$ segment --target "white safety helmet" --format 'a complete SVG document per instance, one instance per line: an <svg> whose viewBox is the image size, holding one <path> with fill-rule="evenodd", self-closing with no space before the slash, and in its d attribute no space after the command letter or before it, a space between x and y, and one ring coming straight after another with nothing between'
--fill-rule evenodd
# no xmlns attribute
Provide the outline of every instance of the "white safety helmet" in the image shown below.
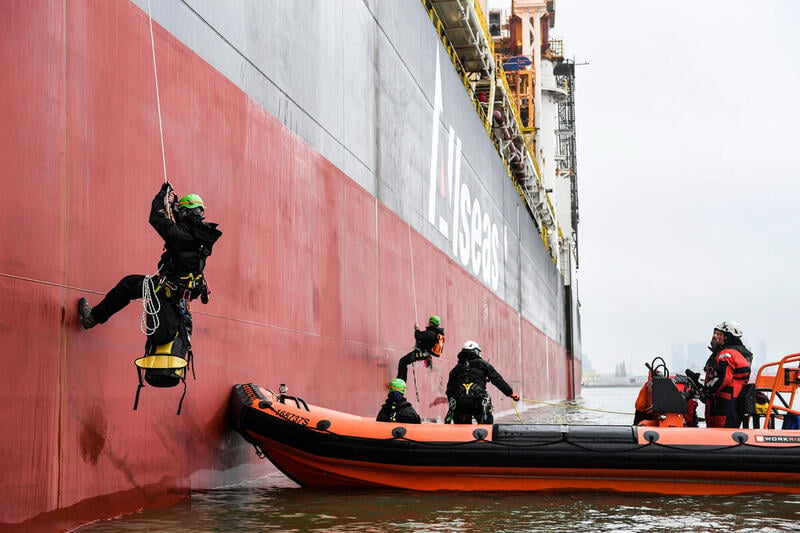
<svg viewBox="0 0 800 533"><path fill-rule="evenodd" d="M728 321L725 321L717 325L716 325L714 329L727 333L735 337L740 338L743 336L743 330L741 325L737 323Z"/></svg>
<svg viewBox="0 0 800 533"><path fill-rule="evenodd" d="M473 351L477 354L480 354L481 350L480 346L475 342L473 341L467 341L463 346L462 350L469 351Z"/></svg>

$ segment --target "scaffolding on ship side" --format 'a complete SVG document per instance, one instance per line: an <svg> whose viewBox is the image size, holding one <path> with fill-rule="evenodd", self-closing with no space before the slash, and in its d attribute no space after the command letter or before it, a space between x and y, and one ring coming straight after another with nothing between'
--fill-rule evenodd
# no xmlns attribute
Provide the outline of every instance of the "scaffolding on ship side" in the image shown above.
<svg viewBox="0 0 800 533"><path fill-rule="evenodd" d="M555 263L559 252L551 247L551 236L560 234L553 204L542 182L541 173L535 155L534 91L535 74L532 70L507 72L502 67L503 58L495 54L494 45L486 19L478 2L474 0L421 0L425 7L486 129L506 166L509 176L540 230L542 239Z"/></svg>

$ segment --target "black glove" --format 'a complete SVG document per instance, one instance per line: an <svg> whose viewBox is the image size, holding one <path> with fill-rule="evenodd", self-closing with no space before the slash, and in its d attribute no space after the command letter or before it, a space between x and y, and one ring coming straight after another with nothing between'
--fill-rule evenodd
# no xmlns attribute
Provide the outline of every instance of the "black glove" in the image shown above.
<svg viewBox="0 0 800 533"><path fill-rule="evenodd" d="M698 388L699 390L700 384L700 374L696 372L691 371L690 369L686 369L685 372L686 375L690 380L692 382L693 388Z"/></svg>
<svg viewBox="0 0 800 533"><path fill-rule="evenodd" d="M713 393L706 386L702 386L698 392L699 398L704 404L707 400L713 396Z"/></svg>
<svg viewBox="0 0 800 533"><path fill-rule="evenodd" d="M174 190L169 182L164 182L166 183L163 183L160 189L159 194L166 195L170 190Z"/></svg>

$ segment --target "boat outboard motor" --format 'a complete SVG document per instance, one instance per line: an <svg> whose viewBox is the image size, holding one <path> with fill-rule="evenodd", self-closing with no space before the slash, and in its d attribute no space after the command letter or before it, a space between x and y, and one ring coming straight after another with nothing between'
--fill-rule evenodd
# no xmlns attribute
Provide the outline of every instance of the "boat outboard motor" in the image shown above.
<svg viewBox="0 0 800 533"><path fill-rule="evenodd" d="M648 370L648 381L643 385L636 402L636 414L633 424L664 427L680 427L696 425L696 390L693 386L689 377L681 375L670 376L669 372L664 361L661 357L657 357L650 363L644 363Z"/></svg>

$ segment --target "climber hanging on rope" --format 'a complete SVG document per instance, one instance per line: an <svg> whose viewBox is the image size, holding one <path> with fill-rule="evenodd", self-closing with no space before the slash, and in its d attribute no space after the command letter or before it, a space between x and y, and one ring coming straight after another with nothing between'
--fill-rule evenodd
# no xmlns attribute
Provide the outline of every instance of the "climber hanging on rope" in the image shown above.
<svg viewBox="0 0 800 533"><path fill-rule="evenodd" d="M203 273L207 257L211 255L213 245L222 234L215 223L204 222L204 203L196 193L184 196L176 203L176 196L170 184L165 182L152 201L149 221L164 241L164 251L158 264L158 273L148 276L136 274L126 276L93 308L86 298L79 298L78 307L82 328L88 329L105 322L114 314L122 309L133 299L143 298L142 332L147 335L146 352L150 354L155 347L173 341L180 332L188 346L188 337L191 333L191 316L189 312L189 302L200 296L202 303L208 303L208 286Z"/></svg>

